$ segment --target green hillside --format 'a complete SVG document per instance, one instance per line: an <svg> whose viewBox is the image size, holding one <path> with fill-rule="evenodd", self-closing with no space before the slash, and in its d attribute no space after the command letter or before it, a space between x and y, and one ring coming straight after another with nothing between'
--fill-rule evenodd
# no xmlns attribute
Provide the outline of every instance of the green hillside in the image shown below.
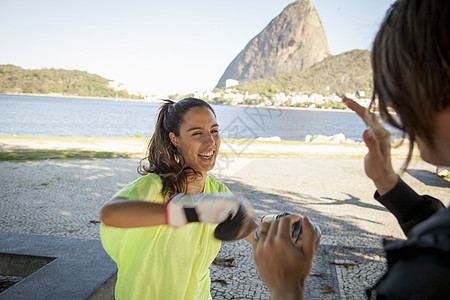
<svg viewBox="0 0 450 300"><path fill-rule="evenodd" d="M367 95L371 95L373 90L372 81L372 74L370 58L370 51L366 50L354 50L338 55L329 57L314 65L310 68L301 72L287 74L251 82L244 82L234 88L241 92L248 92L251 94L259 94L270 97L271 95L282 92L288 94L292 92L301 92L307 94L311 94L316 93L324 95L334 94L343 95L346 93L354 93L357 91L365 91Z"/></svg>
<svg viewBox="0 0 450 300"><path fill-rule="evenodd" d="M52 69L46 69L28 70L12 65L0 65L0 93L46 94L53 93L64 95L88 97L125 98L134 98L139 99L144 97L129 94L126 90L117 91L109 85L110 80L104 78L98 75L88 73L84 71L74 70Z"/></svg>

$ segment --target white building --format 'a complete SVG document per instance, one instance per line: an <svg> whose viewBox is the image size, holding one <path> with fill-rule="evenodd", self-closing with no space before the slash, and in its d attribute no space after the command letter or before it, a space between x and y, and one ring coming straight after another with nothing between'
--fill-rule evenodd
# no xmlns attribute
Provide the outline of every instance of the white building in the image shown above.
<svg viewBox="0 0 450 300"><path fill-rule="evenodd" d="M227 79L225 82L225 87L228 87L226 88L234 86L239 85L239 81L234 79Z"/></svg>
<svg viewBox="0 0 450 300"><path fill-rule="evenodd" d="M286 94L282 92L282 93L275 94L274 97L273 97L276 102L283 103L287 101L288 99L289 98L285 95Z"/></svg>
<svg viewBox="0 0 450 300"><path fill-rule="evenodd" d="M320 104L324 103L324 97L323 95L314 93L310 97L310 102L312 102L316 104Z"/></svg>
<svg viewBox="0 0 450 300"><path fill-rule="evenodd" d="M233 104L241 103L243 101L244 97L244 95L240 93L227 93L223 95L223 98L227 100L231 100Z"/></svg>

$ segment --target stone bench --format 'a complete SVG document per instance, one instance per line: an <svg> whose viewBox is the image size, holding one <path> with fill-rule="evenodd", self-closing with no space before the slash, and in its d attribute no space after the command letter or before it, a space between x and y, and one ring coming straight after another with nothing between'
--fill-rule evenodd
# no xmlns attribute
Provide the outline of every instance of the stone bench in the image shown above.
<svg viewBox="0 0 450 300"><path fill-rule="evenodd" d="M63 237L0 232L0 275L24 277L19 282L10 287L0 294L0 299L113 299L117 268L115 264L104 251L100 241L91 239L65 238Z"/></svg>

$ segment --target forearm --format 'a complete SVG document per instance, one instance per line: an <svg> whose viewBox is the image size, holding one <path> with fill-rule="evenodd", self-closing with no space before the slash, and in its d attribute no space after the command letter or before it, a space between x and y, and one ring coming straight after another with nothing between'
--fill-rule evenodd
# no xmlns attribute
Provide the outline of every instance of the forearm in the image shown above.
<svg viewBox="0 0 450 300"><path fill-rule="evenodd" d="M423 221L436 212L444 208L444 205L438 200L429 196L420 196L405 183L400 178L398 183L388 192L381 196L378 192L375 193L374 198L387 208L396 217L404 232L406 234L417 224Z"/></svg>
<svg viewBox="0 0 450 300"><path fill-rule="evenodd" d="M377 180L373 180L374 183L377 189L377 191L381 196L387 193L393 189L397 184L399 182L400 178L396 173L392 172L385 176L383 176L379 179Z"/></svg>
<svg viewBox="0 0 450 300"><path fill-rule="evenodd" d="M157 226L166 224L166 220L164 206L163 204L159 204L148 202L116 198L107 203L101 210L101 219L104 224L109 226L125 228L130 228L152 226Z"/></svg>

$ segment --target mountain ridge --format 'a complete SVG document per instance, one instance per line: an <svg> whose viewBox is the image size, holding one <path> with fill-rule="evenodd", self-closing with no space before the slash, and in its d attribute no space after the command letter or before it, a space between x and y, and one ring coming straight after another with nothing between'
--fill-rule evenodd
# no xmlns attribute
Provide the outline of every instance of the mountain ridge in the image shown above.
<svg viewBox="0 0 450 300"><path fill-rule="evenodd" d="M243 82L247 82L289 73L304 70L321 60L330 55L330 52L327 39L320 19L315 8L310 0L297 0L289 5L264 28L259 34L255 36L233 60L229 65L221 77L216 87L219 88L224 87L227 79L233 79Z"/></svg>
<svg viewBox="0 0 450 300"><path fill-rule="evenodd" d="M251 94L259 94L269 96L274 94L283 92L289 94L293 92L307 94L311 94L316 93L324 95L336 94L341 96L347 93L354 93L358 91L364 91L366 95L371 95L373 91L372 74L370 55L370 50L365 50L355 49L341 54L328 57L303 71L280 75L275 77L270 77L251 82L244 82L232 87L241 92L247 92Z"/></svg>
<svg viewBox="0 0 450 300"><path fill-rule="evenodd" d="M130 94L124 89L118 90L110 85L112 81L95 74L92 74L85 71L57 69L52 68L48 69L26 69L10 64L5 65L0 65L0 93L25 94L59 94L65 96L96 97L109 98L119 98L142 99L142 96Z"/></svg>

